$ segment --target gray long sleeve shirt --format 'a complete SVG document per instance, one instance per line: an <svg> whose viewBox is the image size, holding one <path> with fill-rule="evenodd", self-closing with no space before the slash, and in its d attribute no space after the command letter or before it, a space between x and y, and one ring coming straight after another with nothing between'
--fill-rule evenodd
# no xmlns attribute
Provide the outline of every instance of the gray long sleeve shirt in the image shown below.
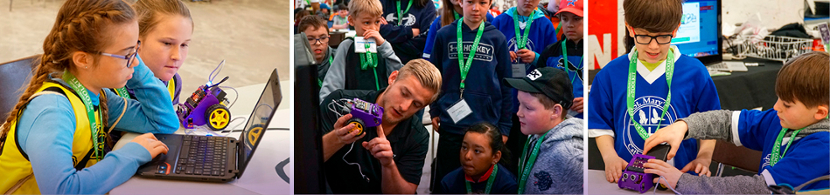
<svg viewBox="0 0 830 195"><path fill-rule="evenodd" d="M766 180L774 178L767 172L766 174L760 174L752 176L712 177L693 176L687 173L683 173L678 181L677 191L683 193L722 194L770 194L771 192L767 187L772 182ZM742 141L738 128L738 121L746 119L739 118L741 112L736 112L725 110L715 110L706 112L693 114L686 118L680 119L686 122L688 126L688 138L701 139L718 139L723 140L740 145ZM810 134L825 131L829 131L830 123L826 118L805 128L798 134L798 138L793 139L803 138ZM788 132L784 136L791 136L792 132ZM774 121L770 124L776 125L778 121ZM743 112L753 112L744 110Z"/></svg>
<svg viewBox="0 0 830 195"><path fill-rule="evenodd" d="M344 39L336 50L335 57L323 81L323 83L319 93L319 101L321 102L332 92L336 90L345 88L346 70L345 71L346 63L346 58L348 54L350 46L355 42L350 39ZM394 71L399 70L403 65L400 60L395 54L390 42L386 41L378 47L378 53L381 59L386 59L387 77Z"/></svg>

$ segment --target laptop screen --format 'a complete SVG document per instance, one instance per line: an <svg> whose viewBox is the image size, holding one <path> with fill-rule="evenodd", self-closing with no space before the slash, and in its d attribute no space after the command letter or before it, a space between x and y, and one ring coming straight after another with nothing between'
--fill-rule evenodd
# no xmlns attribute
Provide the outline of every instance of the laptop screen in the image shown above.
<svg viewBox="0 0 830 195"><path fill-rule="evenodd" d="M274 69L262 93L251 114L239 139L241 142L241 149L238 155L238 168L240 172L238 177L240 177L251 158L275 112L282 98L278 75L276 69Z"/></svg>

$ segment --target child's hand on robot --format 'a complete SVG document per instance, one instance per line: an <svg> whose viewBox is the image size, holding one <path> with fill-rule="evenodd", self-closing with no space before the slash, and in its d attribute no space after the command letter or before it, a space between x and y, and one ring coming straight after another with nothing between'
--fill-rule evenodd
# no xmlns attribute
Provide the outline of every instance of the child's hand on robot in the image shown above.
<svg viewBox="0 0 830 195"><path fill-rule="evenodd" d="M383 130L382 125L376 127L378 136L368 142L364 141L362 144L363 147L370 151L373 156L378 159L383 167L387 167L394 166L394 161L393 159L394 155L391 146L390 142L386 138L386 136Z"/></svg>
<svg viewBox="0 0 830 195"><path fill-rule="evenodd" d="M344 125L348 120L352 118L352 114L346 114L339 118L334 125L334 130L333 132L336 138L338 143L344 145L352 143L364 137L365 133L359 136L357 135L361 132L356 130L355 131L351 131L355 126L354 124L350 124Z"/></svg>
<svg viewBox="0 0 830 195"><path fill-rule="evenodd" d="M667 156L666 161L672 159L675 155L678 149L680 144L683 140L688 129L687 124L683 121L678 121L673 124L660 129L646 139L644 143L644 147L643 154L647 154L650 149L664 142L668 143L671 147L671 148Z"/></svg>
<svg viewBox="0 0 830 195"><path fill-rule="evenodd" d="M673 166L669 164L664 161L657 159L649 159L648 163L643 164L644 170L645 173L649 173L658 175L653 179L655 184L662 184L668 186L672 189L676 188L679 178L684 173ZM661 179L658 177L663 177L666 179Z"/></svg>
<svg viewBox="0 0 830 195"><path fill-rule="evenodd" d="M605 165L606 180L611 183L617 183L620 178L621 178L623 169L624 171L629 163L615 154L609 154L608 157L603 156L603 161Z"/></svg>

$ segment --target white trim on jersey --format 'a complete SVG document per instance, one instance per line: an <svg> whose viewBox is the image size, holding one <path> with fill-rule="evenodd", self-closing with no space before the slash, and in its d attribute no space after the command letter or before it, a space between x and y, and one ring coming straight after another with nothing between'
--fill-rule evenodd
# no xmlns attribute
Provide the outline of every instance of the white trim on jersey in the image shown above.
<svg viewBox="0 0 830 195"><path fill-rule="evenodd" d="M589 138L593 138L598 137L604 135L610 135L613 139L615 136L615 134L613 130L609 129L589 129L588 132L588 136Z"/></svg>
<svg viewBox="0 0 830 195"><path fill-rule="evenodd" d="M650 85L665 73L665 60L652 71L650 71L646 68L644 64L637 59L637 70L638 74L646 80ZM673 45L669 48L674 51L674 61L676 62L680 58L682 54L676 46ZM628 56L629 60L632 60L632 53L629 53ZM633 53L636 50L632 50Z"/></svg>
<svg viewBox="0 0 830 195"><path fill-rule="evenodd" d="M771 174L768 170L769 169L764 169L764 170L761 174L764 178L767 185L775 185L777 184Z"/></svg>
<svg viewBox="0 0 830 195"><path fill-rule="evenodd" d="M731 126L732 134L732 142L737 146L742 146L742 144L741 142L738 128L741 111L734 111L732 114Z"/></svg>

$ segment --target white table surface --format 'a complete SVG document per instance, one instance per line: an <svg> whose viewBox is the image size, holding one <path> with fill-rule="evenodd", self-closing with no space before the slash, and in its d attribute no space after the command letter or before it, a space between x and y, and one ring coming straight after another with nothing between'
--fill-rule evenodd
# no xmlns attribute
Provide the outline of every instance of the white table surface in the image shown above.
<svg viewBox="0 0 830 195"><path fill-rule="evenodd" d="M631 190L620 189L617 183L609 183L606 179L604 170L588 170L584 172L588 179L584 189L584 194L640 194L639 192ZM657 190L657 194L675 194L670 190ZM653 194L654 188L643 194Z"/></svg>
<svg viewBox="0 0 830 195"><path fill-rule="evenodd" d="M292 155L293 147L293 134L289 129L293 128L293 114L289 100L291 88L289 81L280 81L283 98L268 128L277 130L267 130L241 178L225 183L219 183L154 179L143 178L135 176L123 184L113 189L109 194L293 194L293 187L277 175L277 165L281 162L287 160ZM247 118L235 121L227 127L232 128L241 123L235 130L241 130L263 89L265 84L257 84L236 89L241 95L235 104L229 109L234 118L241 116ZM128 133L115 145L118 149L139 134ZM282 168L289 179L293 181L293 161L291 161ZM231 132L228 136L238 138L241 132ZM228 97L233 101L233 92L230 90ZM175 134L185 134L181 128Z"/></svg>

